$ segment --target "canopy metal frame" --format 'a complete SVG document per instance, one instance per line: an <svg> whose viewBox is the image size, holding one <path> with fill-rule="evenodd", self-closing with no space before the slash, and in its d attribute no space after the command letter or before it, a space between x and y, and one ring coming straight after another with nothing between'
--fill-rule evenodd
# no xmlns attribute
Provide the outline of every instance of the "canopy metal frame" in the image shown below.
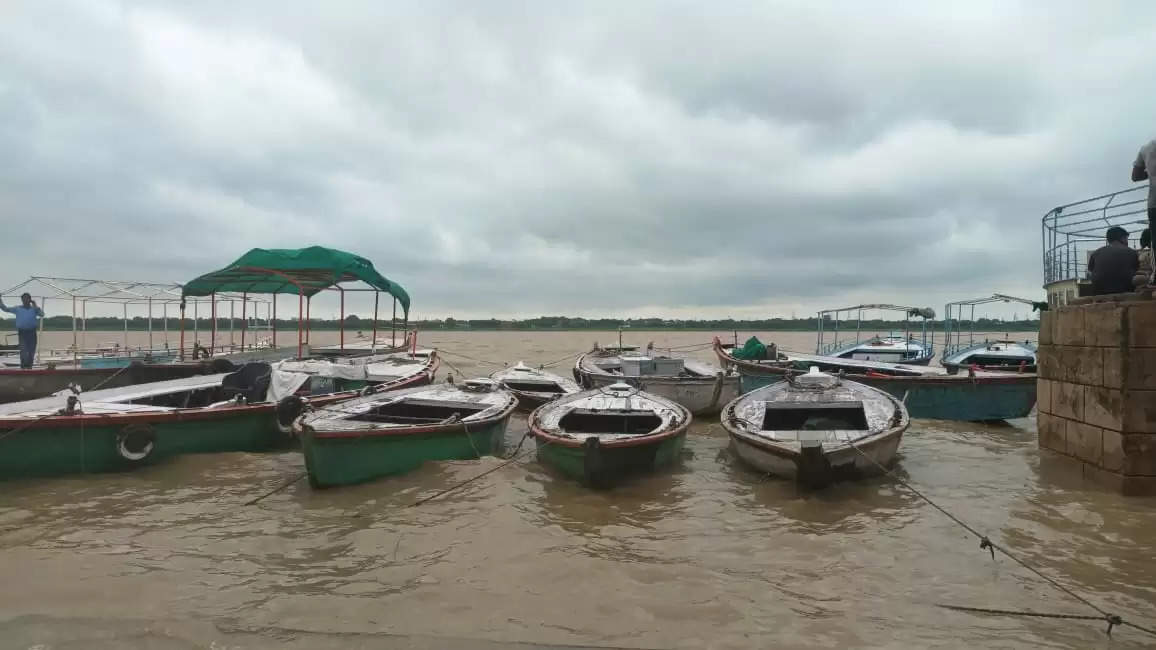
<svg viewBox="0 0 1156 650"><path fill-rule="evenodd" d="M21 294L28 292L49 315L49 301L63 301L71 309L73 342L69 349L75 362L86 342L88 304L120 305L124 326L123 351L128 354L132 349L128 340L129 307L145 306L149 333L148 350L154 351L153 328L156 318L155 309L160 309L166 349L168 345L169 317L169 306L182 304L182 285L178 283L166 283L44 276L31 276L24 281L0 292L2 298L18 300ZM242 302L242 333L247 328L248 322L245 316L251 304L255 323L260 323L259 307L266 307L267 326L272 326L271 301L251 298L240 294L227 293L217 296L217 301L230 303L230 346L233 345L235 326L235 302ZM194 312L199 304L216 302L202 298L194 301ZM217 322L214 304L212 328L215 336ZM45 349L38 347L37 354L38 362ZM183 357L184 342L182 337L180 353ZM40 320L40 331L43 332L44 320ZM199 346L199 336L193 344ZM216 347L213 339L210 350ZM199 324L194 321L194 332ZM244 350L244 338L240 346Z"/></svg>
<svg viewBox="0 0 1156 650"><path fill-rule="evenodd" d="M302 358L305 345L309 343L311 331L311 298L321 291L336 291L340 293L339 348L345 350L345 292L371 292L375 293L373 324L372 345L376 347L379 316L380 290L347 273L335 280L333 272L328 270L294 270L290 272L270 268L251 266L238 266L223 269L212 274L215 278L227 279L231 275L244 277L256 274L267 277L281 278L284 282L273 294L273 336L276 341L276 295L283 293L298 295L298 332L297 357ZM396 315L398 299L393 295L393 316L391 320L391 346L396 347L397 320ZM408 310L405 310L402 328L404 332L408 327ZM215 306L217 296L215 292L210 294L210 302ZM346 282L353 282L364 286L340 286ZM186 310L185 302L181 301L180 305L182 316ZM182 360L184 333L182 318L181 338L182 342ZM247 291L241 295L249 295Z"/></svg>
<svg viewBox="0 0 1156 650"><path fill-rule="evenodd" d="M975 331L975 307L995 303L1017 303L1026 305L1030 307L1036 303L1032 300L998 293L994 293L990 296L952 302L945 304L943 323L943 327L945 334L945 342L943 352L944 358L966 347L970 347L976 344L974 337ZM962 318L964 309L970 309L969 320L970 324L968 341L965 346L962 341Z"/></svg>
<svg viewBox="0 0 1156 650"><path fill-rule="evenodd" d="M912 315L921 315L929 309L882 303L872 303L818 311L816 354L822 355L841 347L839 339L839 330L840 314L856 313L855 345L860 343L862 320L863 310L900 312L904 313L905 317L904 333L905 347L909 348L911 337L911 326L910 319ZM921 343L924 349L930 354L934 354L934 343L928 341L928 317L923 315L921 325ZM826 329L825 316L831 316L833 321L833 343L826 344ZM849 342L844 345L853 345Z"/></svg>

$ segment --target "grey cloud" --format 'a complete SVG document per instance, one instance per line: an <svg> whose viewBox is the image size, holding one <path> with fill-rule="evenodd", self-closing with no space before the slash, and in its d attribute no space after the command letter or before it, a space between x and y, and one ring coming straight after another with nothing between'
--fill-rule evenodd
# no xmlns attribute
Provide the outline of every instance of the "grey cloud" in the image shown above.
<svg viewBox="0 0 1156 650"><path fill-rule="evenodd" d="M0 211L10 240L0 270L9 285L32 273L181 280L221 264L253 246L332 245L362 253L412 292L416 315L519 315L629 311L713 315L753 309L810 309L858 298L932 304L995 291L1039 295L1038 218L1056 204L1123 187L1134 150L1152 136L1147 57L1156 16L1148 4L1094 9L1077 2L1024 7L1003 3L912 7L778 3L591 3L566 7L520 3L352 3L314 7L212 2L19 4L0 9Z"/></svg>

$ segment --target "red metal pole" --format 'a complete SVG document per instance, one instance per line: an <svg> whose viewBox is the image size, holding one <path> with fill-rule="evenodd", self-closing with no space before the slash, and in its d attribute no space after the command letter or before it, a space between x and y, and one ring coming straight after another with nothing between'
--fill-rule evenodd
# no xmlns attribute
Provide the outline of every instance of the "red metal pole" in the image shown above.
<svg viewBox="0 0 1156 650"><path fill-rule="evenodd" d="M247 326L247 292L244 292L242 300L243 305L242 310L242 320L243 320L241 336L241 350L244 351L245 347L245 341Z"/></svg>
<svg viewBox="0 0 1156 650"><path fill-rule="evenodd" d="M311 296L306 299L306 320L305 327L306 337L305 339L306 343L311 343Z"/></svg>
<svg viewBox="0 0 1156 650"><path fill-rule="evenodd" d="M212 355L215 350L215 338L217 330L217 316L215 296L215 291L211 295L211 308L212 322L209 354Z"/></svg>
<svg viewBox="0 0 1156 650"><path fill-rule="evenodd" d="M302 358L303 338L303 322L304 298L299 287L299 307L298 330L298 358Z"/></svg>
<svg viewBox="0 0 1156 650"><path fill-rule="evenodd" d="M394 296L393 303L393 313L391 323L391 348L396 348L396 314L397 300Z"/></svg>
<svg viewBox="0 0 1156 650"><path fill-rule="evenodd" d="M376 349L376 340L378 321L378 307L380 292L375 291L375 304L373 320L372 337L371 349Z"/></svg>
<svg viewBox="0 0 1156 650"><path fill-rule="evenodd" d="M180 360L184 360L185 323L185 315L186 303L183 297L180 306L180 348L179 346L180 354Z"/></svg>
<svg viewBox="0 0 1156 650"><path fill-rule="evenodd" d="M273 338L272 346L275 350L277 348L276 333L276 310L277 302L276 304L277 294L274 292L272 299L272 317L271 321L272 337Z"/></svg>
<svg viewBox="0 0 1156 650"><path fill-rule="evenodd" d="M339 348L343 350L344 348L344 321L345 317L344 302L344 291L342 288L338 287L340 294L340 315Z"/></svg>

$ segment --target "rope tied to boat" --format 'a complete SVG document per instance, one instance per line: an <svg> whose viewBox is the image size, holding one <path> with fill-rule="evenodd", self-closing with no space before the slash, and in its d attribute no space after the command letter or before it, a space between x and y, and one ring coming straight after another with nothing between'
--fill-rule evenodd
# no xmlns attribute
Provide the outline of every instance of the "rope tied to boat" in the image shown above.
<svg viewBox="0 0 1156 650"><path fill-rule="evenodd" d="M408 507L415 507L444 496L505 467L519 460L524 456L548 444L548 441L533 449L528 449L520 455L513 455L509 457L503 462L492 468L472 477L429 496L418 500L410 504ZM526 437L530 437L533 434L527 433L523 438L523 443ZM519 449L522 443L519 443Z"/></svg>
<svg viewBox="0 0 1156 650"><path fill-rule="evenodd" d="M1087 615L1041 612L1026 610L1012 610L964 606L939 603L935 606L948 610L991 615L1029 617L1057 619L1076 620L1103 621L1107 623L1106 633L1109 637L1115 627L1131 627L1156 636L1156 630L1151 630L1143 626L1125 621L1120 617L1114 614L1100 615Z"/></svg>
<svg viewBox="0 0 1156 650"><path fill-rule="evenodd" d="M989 550L994 561L996 551L998 551L1073 599L1096 611L1100 615L1087 617L1087 620L1104 620L1109 623L1108 634L1116 626L1130 626L1156 637L1156 631L1125 620L1121 617L1104 609L1043 573L989 538L935 502L902 478L867 454L852 441L848 440L847 444L858 453L882 471L883 475L891 478L973 535L979 539L981 550ZM992 610L992 613L999 613L1003 610ZM1077 615L1065 615L1073 618Z"/></svg>
<svg viewBox="0 0 1156 650"><path fill-rule="evenodd" d="M459 357L479 363L500 367L507 367L509 363L503 362L496 362L488 360L476 358L468 355L439 348L437 352L441 355L447 354Z"/></svg>

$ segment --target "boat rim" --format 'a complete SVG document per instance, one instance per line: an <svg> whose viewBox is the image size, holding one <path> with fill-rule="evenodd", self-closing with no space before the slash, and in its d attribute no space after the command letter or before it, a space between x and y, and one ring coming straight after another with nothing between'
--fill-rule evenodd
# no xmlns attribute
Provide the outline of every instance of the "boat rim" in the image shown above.
<svg viewBox="0 0 1156 650"><path fill-rule="evenodd" d="M402 427L380 428L371 428L348 430L320 431L303 421L304 417L299 417L292 425L293 431L296 435L318 439L335 439L415 435L462 430L466 432L472 427L481 428L493 424L509 417L518 405L517 397L510 393L501 411L491 416L466 422L460 421L453 423Z"/></svg>
<svg viewBox="0 0 1156 650"><path fill-rule="evenodd" d="M675 437L686 432L693 420L693 416L687 408L671 400L650 396L657 401L669 402L669 407L678 412L681 417L681 422L676 426L666 430L615 440L600 440L599 446L603 448L623 448L643 445ZM527 419L529 435L548 444L574 448L585 446L585 439L580 440L559 436L542 429L536 424L539 416L539 412L549 408L560 408L566 405L553 402L538 407L531 412Z"/></svg>

